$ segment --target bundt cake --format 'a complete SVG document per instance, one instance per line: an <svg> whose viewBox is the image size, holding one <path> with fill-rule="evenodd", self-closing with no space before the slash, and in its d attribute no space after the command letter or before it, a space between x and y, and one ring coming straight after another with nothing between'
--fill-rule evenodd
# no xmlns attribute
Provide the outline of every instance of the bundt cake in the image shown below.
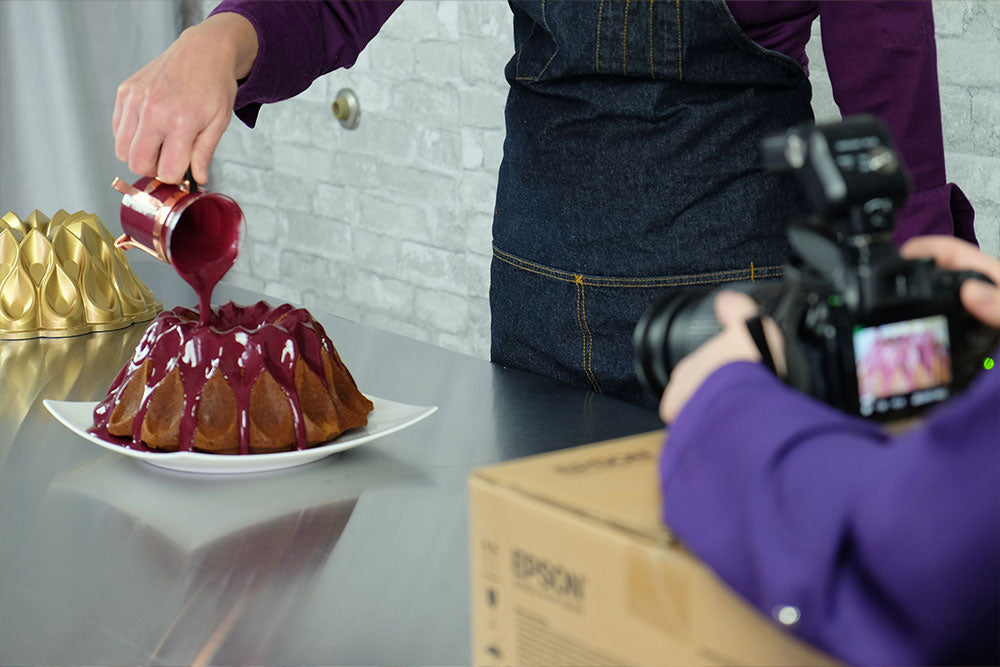
<svg viewBox="0 0 1000 667"><path fill-rule="evenodd" d="M256 454L307 448L332 439L345 431L365 425L373 404L361 393L324 330L307 311L287 304L273 308L263 301L246 308L229 303L213 311L209 325L199 324L199 313L182 307L161 313L150 325L131 359L112 384L106 399L95 408L93 433L135 448L165 451L195 451L220 454Z"/></svg>

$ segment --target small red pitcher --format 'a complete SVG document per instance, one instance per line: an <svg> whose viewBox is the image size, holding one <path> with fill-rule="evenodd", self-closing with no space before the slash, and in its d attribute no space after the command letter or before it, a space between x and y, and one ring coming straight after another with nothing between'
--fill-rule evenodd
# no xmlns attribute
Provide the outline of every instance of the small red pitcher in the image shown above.
<svg viewBox="0 0 1000 667"><path fill-rule="evenodd" d="M244 218L242 211L235 201L227 196L202 189L190 178L179 184L163 183L155 178L144 177L130 185L116 177L111 186L123 194L120 216L123 235L116 240L116 246L123 249L137 248L170 265L198 292L203 322L209 314L210 294L215 285L232 266L238 253Z"/></svg>

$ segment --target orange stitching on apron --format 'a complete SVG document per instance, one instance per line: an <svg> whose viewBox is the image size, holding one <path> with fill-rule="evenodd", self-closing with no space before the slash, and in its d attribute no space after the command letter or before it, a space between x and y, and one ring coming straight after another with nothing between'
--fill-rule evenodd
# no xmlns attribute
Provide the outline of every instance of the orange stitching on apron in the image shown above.
<svg viewBox="0 0 1000 667"><path fill-rule="evenodd" d="M493 255L499 260L521 270L564 282L577 282L577 275L582 280L582 284L593 287L624 287L628 288L677 287L736 281L750 278L751 269L736 269L695 274L680 275L671 277L617 277L585 276L563 271L531 262L505 252L493 245ZM754 280L772 277L780 277L782 273L782 265L753 267Z"/></svg>
<svg viewBox="0 0 1000 667"><path fill-rule="evenodd" d="M753 281L755 280L754 265L752 261L750 263L750 280Z"/></svg>
<svg viewBox="0 0 1000 667"><path fill-rule="evenodd" d="M600 74L599 63L600 39L601 33L601 25L604 0L601 0L599 10L597 25L596 47L595 52L595 72Z"/></svg>
<svg viewBox="0 0 1000 667"><path fill-rule="evenodd" d="M656 78L655 74L653 52L653 37L654 33L653 26L654 21L653 16L653 4L654 0L650 0L649 5L649 48L650 70L651 78Z"/></svg>
<svg viewBox="0 0 1000 667"><path fill-rule="evenodd" d="M583 276L576 273L574 281L576 285L577 301L577 317L581 332L583 345L582 354L582 359L583 369L589 381L596 392L600 393L600 388L592 368L592 351L593 337L591 332L587 323Z"/></svg>
<svg viewBox="0 0 1000 667"><path fill-rule="evenodd" d="M680 0L675 0L676 8L677 30L678 60L678 74L679 80L683 80L683 73L682 62L683 58L682 53L681 13Z"/></svg>
<svg viewBox="0 0 1000 667"><path fill-rule="evenodd" d="M627 36L628 22L629 0L626 0L625 7L623 31L623 48L622 46L623 75L628 76L627 67Z"/></svg>

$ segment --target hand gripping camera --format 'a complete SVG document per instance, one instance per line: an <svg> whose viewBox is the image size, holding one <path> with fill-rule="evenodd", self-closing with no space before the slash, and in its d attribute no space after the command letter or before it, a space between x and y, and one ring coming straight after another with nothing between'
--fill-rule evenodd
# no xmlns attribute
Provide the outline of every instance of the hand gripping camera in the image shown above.
<svg viewBox="0 0 1000 667"><path fill-rule="evenodd" d="M969 315L959 301L959 288L966 279L990 280L974 272L941 270L931 259L903 259L891 239L896 209L904 204L909 192L909 178L884 125L872 116L856 116L839 123L824 125L804 124L762 142L763 167L772 172L789 172L796 177L816 215L790 225L791 254L781 281L742 283L725 286L749 293L761 306L761 314L771 316L783 332L788 385L849 413L885 420L914 414L964 389L984 366L984 359L1000 339L1000 330L988 327ZM704 289L672 293L654 304L638 322L633 336L635 368L639 379L654 396L661 396L673 369L680 360L721 329L714 315L714 290Z"/></svg>

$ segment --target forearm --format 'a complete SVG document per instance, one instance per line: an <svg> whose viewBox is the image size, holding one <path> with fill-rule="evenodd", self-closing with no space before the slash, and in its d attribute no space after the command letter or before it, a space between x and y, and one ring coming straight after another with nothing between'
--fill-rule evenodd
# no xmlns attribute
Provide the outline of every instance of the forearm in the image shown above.
<svg viewBox="0 0 1000 667"><path fill-rule="evenodd" d="M843 115L874 112L891 128L899 150L910 169L916 192L944 185L945 171L932 8L930 2L919 2L875 0L868 2L820 2L820 19L824 52L836 102Z"/></svg>
<svg viewBox="0 0 1000 667"><path fill-rule="evenodd" d="M661 463L664 497L664 519L692 550L712 566L732 586L768 614L778 604L804 605L800 595L788 592L816 582L814 568L828 566L827 553L843 535L843 525L858 479L854 462L868 455L877 455L884 438L874 425L852 419L787 388L758 363L738 362L720 368L700 386L669 429Z"/></svg>
<svg viewBox="0 0 1000 667"><path fill-rule="evenodd" d="M871 112L886 122L913 179L913 196L909 205L900 212L895 237L898 244L915 235L939 233L953 234L974 241L971 207L960 191L956 195L954 186L946 186L943 139L932 6L928 1L873 0L869 2L820 2L820 20L824 54L838 107L844 116Z"/></svg>
<svg viewBox="0 0 1000 667"><path fill-rule="evenodd" d="M199 38L213 44L220 60L226 63L226 67L231 70L235 80L241 80L248 75L257 57L258 47L257 33L250 21L240 14L229 12L223 12L211 15L200 23L185 30L185 34L190 35L194 32L199 32L203 35Z"/></svg>
<svg viewBox="0 0 1000 667"><path fill-rule="evenodd" d="M766 615L783 606L795 606L802 615L793 632L820 647L852 662L902 664L995 660L1000 550L996 528L1000 480L1000 376L985 374L967 393L931 414L926 425L891 441L874 425L842 414L785 387L757 365L744 362L723 367L702 385L671 427L662 458L665 520L688 546Z"/></svg>

